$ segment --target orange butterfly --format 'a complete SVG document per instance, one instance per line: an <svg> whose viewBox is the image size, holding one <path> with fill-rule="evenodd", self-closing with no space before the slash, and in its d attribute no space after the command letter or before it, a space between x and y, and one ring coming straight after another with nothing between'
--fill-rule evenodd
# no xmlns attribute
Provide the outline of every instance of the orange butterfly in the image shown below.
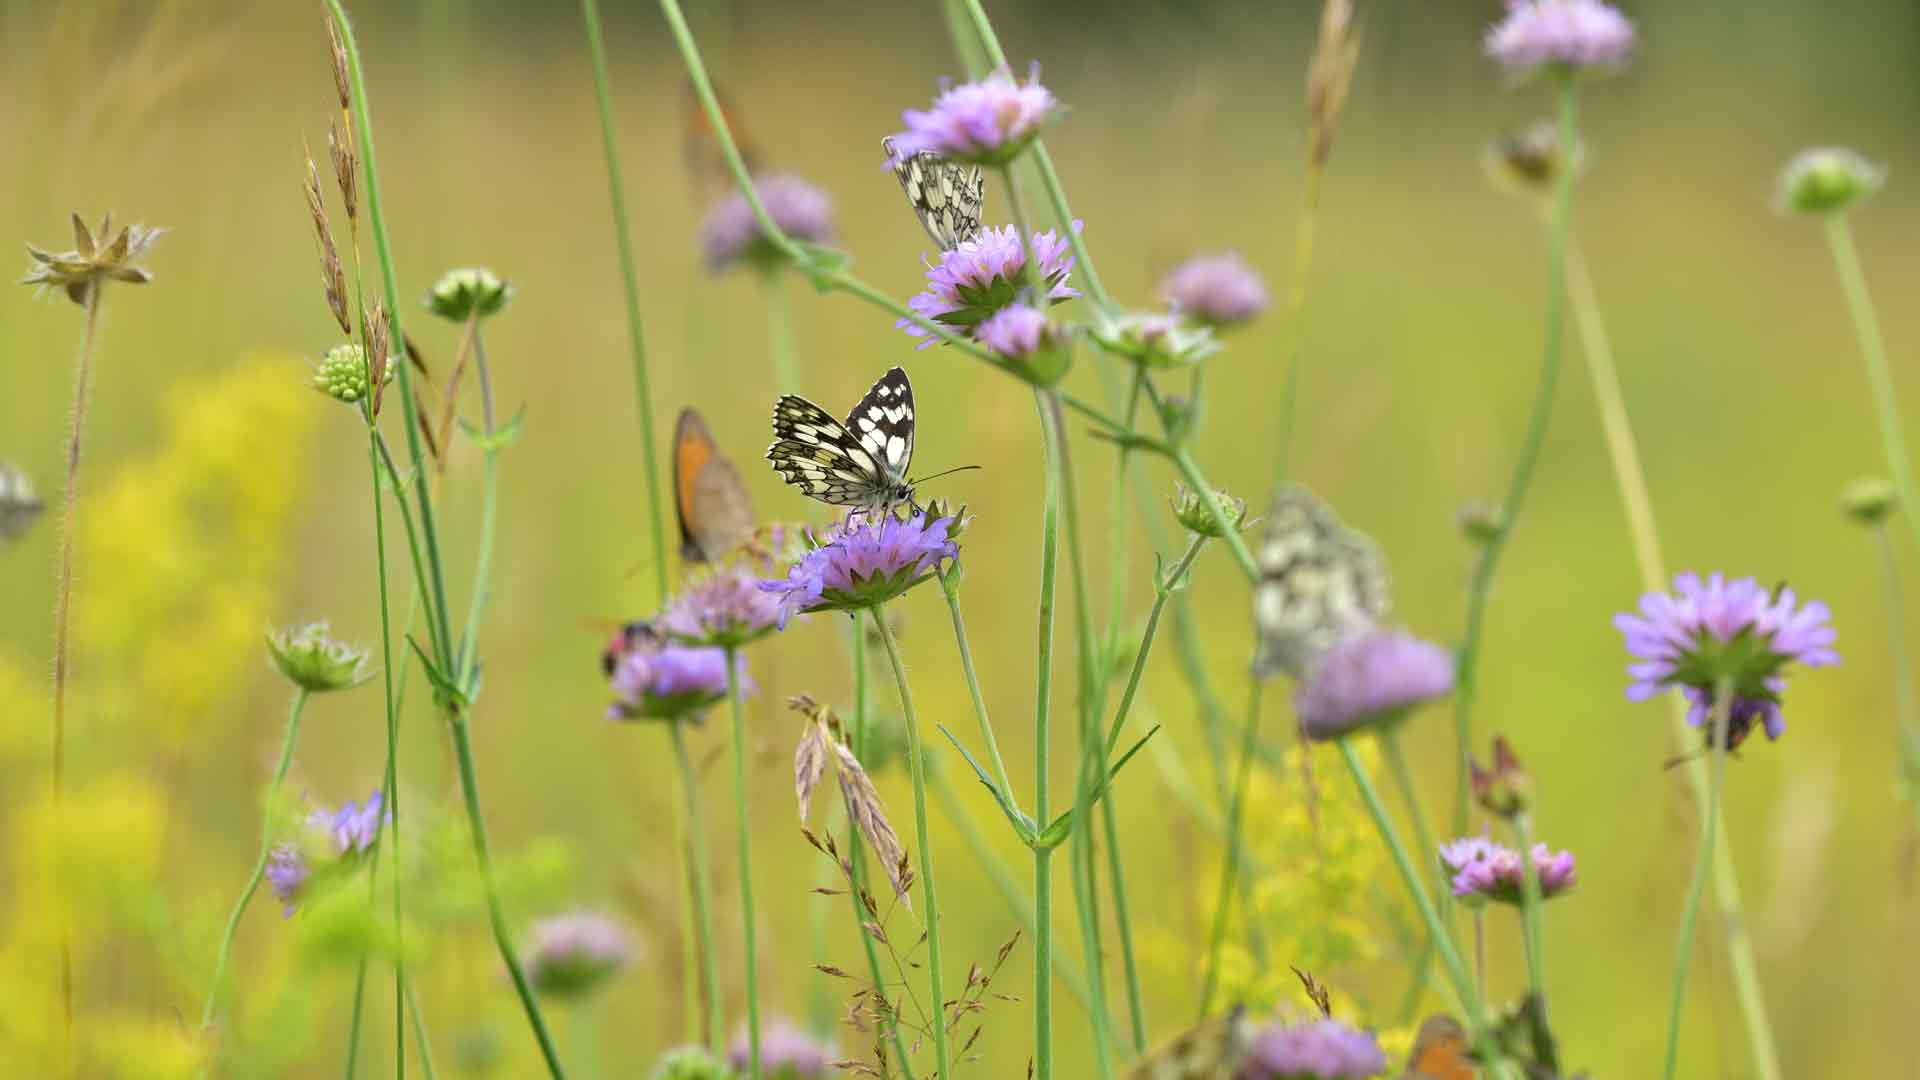
<svg viewBox="0 0 1920 1080"><path fill-rule="evenodd" d="M680 533L682 559L698 564L717 562L749 540L755 529L753 508L738 468L720 451L704 421L690 406L679 413L675 431L673 469L676 514Z"/></svg>
<svg viewBox="0 0 1920 1080"><path fill-rule="evenodd" d="M1420 1027L1401 1080L1477 1080L1479 1074L1468 1052L1467 1033L1463 1026L1451 1017L1443 1014L1435 1014L1427 1018Z"/></svg>

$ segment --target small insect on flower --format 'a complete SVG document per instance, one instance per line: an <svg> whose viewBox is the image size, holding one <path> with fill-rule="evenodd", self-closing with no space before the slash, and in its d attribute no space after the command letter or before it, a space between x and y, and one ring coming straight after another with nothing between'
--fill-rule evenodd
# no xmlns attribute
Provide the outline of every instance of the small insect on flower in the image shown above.
<svg viewBox="0 0 1920 1080"><path fill-rule="evenodd" d="M985 190L984 170L978 165L959 164L929 150L904 155L896 149L894 138L888 137L882 143L889 164L898 179L912 209L929 236L942 252L950 251L978 235L982 224Z"/></svg>
<svg viewBox="0 0 1920 1080"><path fill-rule="evenodd" d="M20 537L44 509L44 504L36 495L30 480L22 470L8 463L0 462L0 542L9 542Z"/></svg>
<svg viewBox="0 0 1920 1080"><path fill-rule="evenodd" d="M792 394L779 397L773 412L773 441L765 454L776 472L808 497L831 505L852 507L871 516L884 515L900 504L913 505L913 487L907 476L914 449L915 421L912 389L905 371L897 366L884 374L852 409L843 424L810 400Z"/></svg>
<svg viewBox="0 0 1920 1080"><path fill-rule="evenodd" d="M675 428L673 468L676 517L680 532L682 560L691 563L716 563L748 541L755 529L753 507L738 468L720 451L707 425L697 411L690 407L681 409Z"/></svg>

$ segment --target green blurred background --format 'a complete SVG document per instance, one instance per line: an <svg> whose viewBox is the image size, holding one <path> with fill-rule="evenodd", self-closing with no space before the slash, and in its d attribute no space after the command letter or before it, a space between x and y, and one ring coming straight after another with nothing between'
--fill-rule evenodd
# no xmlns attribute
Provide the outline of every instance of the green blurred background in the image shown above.
<svg viewBox="0 0 1920 1080"><path fill-rule="evenodd" d="M149 287L109 293L86 452L71 769L120 845L101 840L97 923L81 919L80 1022L132 1048L197 1018L218 925L257 847L258 803L285 700L256 636L267 625L328 616L342 635L378 642L364 445L352 416L298 387L332 338L300 190L302 139L322 150L334 104L317 4L10 3L0 24L0 239L65 247L69 209L166 226ZM1787 1075L1914 1075L1910 1027L1917 994L1912 808L1896 798L1885 607L1872 539L1834 509L1843 482L1881 469L1863 378L1818 227L1773 213L1769 187L1789 154L1815 142L1851 144L1891 167L1891 185L1858 215L1859 237L1901 374L1914 342L1915 123L1920 94L1920 10L1896 0L1835 6L1771 2L1630 5L1643 45L1626 73L1588 87L1577 223L1612 330L1670 564L1788 581L1833 605L1845 666L1795 681L1784 742L1750 745L1728 774L1729 823ZM515 921L579 903L615 911L636 929L640 961L592 1006L561 1017L563 1044L585 1072L632 1076L683 1034L672 881L671 772L661 732L604 723L597 623L652 607L643 472L590 76L573 7L437 0L360 6L382 174L404 296L455 264L491 265L520 288L489 340L500 398L527 407L526 437L504 458L501 535L476 735L491 835L527 877ZM1488 139L1545 111L1541 87L1509 87L1477 49L1498 4L1367 4L1361 62L1326 182L1295 471L1389 552L1399 618L1427 636L1457 640L1471 553L1451 524L1456 507L1503 487L1531 393L1541 330L1543 246L1529 209L1489 188L1478 161ZM1497 584L1486 643L1480 730L1508 732L1537 778L1542 835L1580 858L1581 890L1548 910L1552 994L1568 1057L1605 1077L1648 1075L1661 1043L1672 947L1696 832L1662 708L1622 700L1624 657L1607 617L1634 602L1638 581L1578 351L1572 352L1536 489ZM1071 113L1048 140L1109 290L1144 306L1159 275L1188 253L1233 247L1289 293L1304 136L1302 85L1318 4L992 4L1015 66L1035 58ZM877 141L957 67L936 4L696 4L693 27L763 157L832 191L856 270L902 298L916 289L923 241L880 163ZM1039 464L1031 395L958 356L914 352L881 313L792 283L807 393L837 408L891 363L909 362L922 403L918 462L986 467L937 483L979 516L965 543L971 641L1016 782L1028 786ZM678 405L696 403L746 474L764 518L812 511L757 464L772 395L763 305L752 274L706 274L695 233L704 204L682 159L689 95L656 9L615 3L607 27L662 440ZM0 556L0 807L7 829L3 983L21 1060L50 1039L52 911L40 888L54 513ZM1144 691L1169 753L1125 777L1117 801L1156 1037L1190 1021L1216 846L1165 794L1170 760L1207 775L1195 707L1164 647ZM850 680L836 623L820 618L758 649L754 821L768 1010L805 1019L818 1004L809 926L820 866L790 816L791 692L845 702ZM340 1067L354 970L257 901L236 948L235 1074L325 1075ZM57 502L79 308L0 291L0 450ZM450 916L419 970L441 1071L494 1057L498 1075L530 1075L533 1048L479 922ZM1274 473L1282 327L1269 317L1213 361L1197 455L1215 482L1260 501ZM310 707L295 786L330 804L377 785L385 720L367 689ZM952 985L1008 937L1016 923L945 818L935 820ZM1685 1074L1747 1076L1725 958L1710 923L1691 989ZM925 590L904 602L906 652L924 719L974 731L944 611ZM1202 560L1192 596L1215 681L1239 703L1249 647L1246 588L1219 550ZM422 699L407 717L402 788L415 838L456 812L444 736ZM1007 962L974 1075L1020 1076L1030 1045L1031 950L1025 941ZM1329 973L1367 1023L1393 1028L1406 955L1383 915L1375 952ZM700 732L722 928L737 926L722 731ZM441 500L455 588L464 589L478 509L479 456L458 445ZM1452 727L1438 708L1409 729L1429 807L1450 799ZM1104 536L1109 448L1081 437L1074 445L1089 536ZM391 1068L391 982L376 964L361 1063L371 1076ZM961 801L1024 886L1031 879L988 798L942 755ZM1089 1075L1086 1024L1061 995L1063 1074ZM1493 991L1520 989L1514 929L1495 919ZM826 959L856 969L856 942L840 905L829 908ZM1144 613L1153 564L1135 542L1131 611ZM429 357L450 355L455 332L412 317ZM1056 912L1066 953L1078 950L1063 864ZM897 767L881 783L903 832L911 802ZM739 1016L738 949L727 943L729 1017ZM1269 694L1266 727L1285 742L1284 695ZM1369 895L1398 890L1374 855Z"/></svg>

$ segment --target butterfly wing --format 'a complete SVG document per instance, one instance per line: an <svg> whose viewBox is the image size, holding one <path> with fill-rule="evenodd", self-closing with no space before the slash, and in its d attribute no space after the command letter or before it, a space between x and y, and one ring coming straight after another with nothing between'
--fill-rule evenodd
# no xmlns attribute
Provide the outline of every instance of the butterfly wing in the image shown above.
<svg viewBox="0 0 1920 1080"><path fill-rule="evenodd" d="M716 561L746 541L755 527L751 502L737 467L721 453L699 413L690 407L682 410L676 423L674 449L674 486L676 514L680 533L682 559L702 564Z"/></svg>
<svg viewBox="0 0 1920 1080"><path fill-rule="evenodd" d="M1261 646L1254 667L1261 676L1285 673L1299 678L1312 660L1336 643L1378 622L1389 608L1389 583L1386 565L1373 540L1342 525L1327 504L1305 488L1295 485L1279 490L1269 514L1266 535L1257 557L1262 579L1255 592L1255 620Z"/></svg>
<svg viewBox="0 0 1920 1080"><path fill-rule="evenodd" d="M878 461L844 425L808 399L785 394L776 401L773 416L774 440L765 454L776 472L810 498L836 506L874 506L884 492L886 480Z"/></svg>
<svg viewBox="0 0 1920 1080"><path fill-rule="evenodd" d="M1479 1075L1469 1054L1465 1029L1451 1017L1443 1014L1436 1014L1423 1021L1400 1080L1478 1080Z"/></svg>
<svg viewBox="0 0 1920 1080"><path fill-rule="evenodd" d="M975 236L980 230L984 206L985 178L982 167L962 165L926 151L902 158L894 150L893 140L883 139L883 147L910 205L929 236L942 251L949 251Z"/></svg>
<svg viewBox="0 0 1920 1080"><path fill-rule="evenodd" d="M894 367L884 374L850 412L844 424L868 454L880 465L884 479L890 487L905 481L913 454L916 428L912 389L907 375L901 367Z"/></svg>
<svg viewBox="0 0 1920 1080"><path fill-rule="evenodd" d="M12 465L0 462L0 540L11 540L21 535L44 508L44 504L36 495L26 474Z"/></svg>
<svg viewBox="0 0 1920 1080"><path fill-rule="evenodd" d="M1237 1008L1230 1013L1210 1019L1168 1041L1136 1062L1126 1076L1126 1080L1234 1080L1252 1044L1253 1028L1243 1009Z"/></svg>
<svg viewBox="0 0 1920 1080"><path fill-rule="evenodd" d="M734 190L732 175L721 142L695 89L690 81L684 85L682 151L685 168L695 196L702 201L712 201ZM714 85L713 89L724 121L749 175L760 172L761 156L736 104L722 86Z"/></svg>

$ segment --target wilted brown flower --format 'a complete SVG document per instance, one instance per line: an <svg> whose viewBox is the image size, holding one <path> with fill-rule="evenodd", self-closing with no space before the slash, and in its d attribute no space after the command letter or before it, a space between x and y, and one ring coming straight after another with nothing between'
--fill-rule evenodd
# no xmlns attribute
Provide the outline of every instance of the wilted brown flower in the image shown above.
<svg viewBox="0 0 1920 1080"><path fill-rule="evenodd" d="M113 233L111 213L106 214L96 230L90 231L78 213L73 213L72 220L75 248L65 252L49 252L28 243L27 249L34 262L20 283L38 286L41 292L60 287L75 304L86 305L95 283L111 280L144 285L152 280L151 273L132 264L142 258L165 230L136 224L123 226L117 235Z"/></svg>
<svg viewBox="0 0 1920 1080"><path fill-rule="evenodd" d="M352 325L347 312L346 299L347 295L343 269L326 214L317 167L309 151L306 156L307 176L303 189L314 227L321 258L323 287L328 306L343 334L352 335Z"/></svg>
<svg viewBox="0 0 1920 1080"><path fill-rule="evenodd" d="M350 108L351 100L348 70L348 55L332 16L328 13L324 20L330 44L331 65L340 107L344 111Z"/></svg>
<svg viewBox="0 0 1920 1080"><path fill-rule="evenodd" d="M1530 801L1531 781L1508 741L1501 735L1493 738L1491 768L1483 768L1477 760L1469 760L1471 789L1478 804L1494 816L1510 820L1526 812Z"/></svg>

